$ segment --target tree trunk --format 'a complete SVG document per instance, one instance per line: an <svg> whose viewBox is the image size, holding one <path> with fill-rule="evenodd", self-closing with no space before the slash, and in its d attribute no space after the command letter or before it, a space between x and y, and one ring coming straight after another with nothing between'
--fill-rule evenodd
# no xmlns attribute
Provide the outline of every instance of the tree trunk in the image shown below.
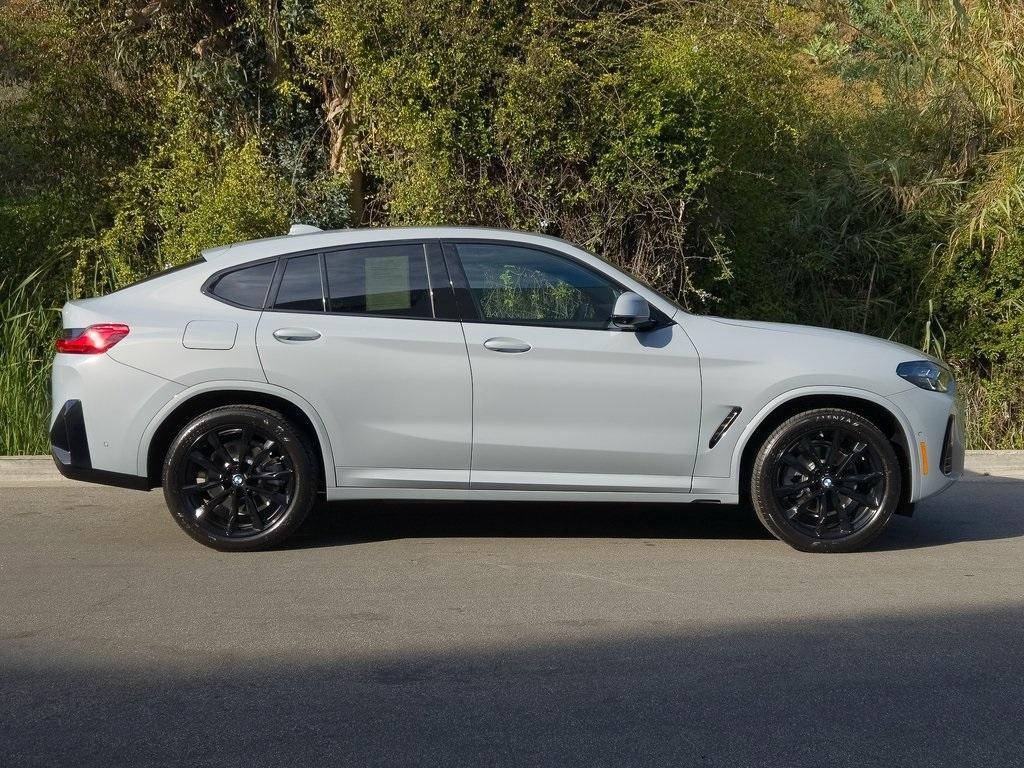
<svg viewBox="0 0 1024 768"><path fill-rule="evenodd" d="M329 152L329 168L333 173L347 175L349 183L349 203L352 225L364 224L365 211L365 182L354 134L355 125L352 109L355 82L351 72L343 66L336 73L323 77L322 83Z"/></svg>

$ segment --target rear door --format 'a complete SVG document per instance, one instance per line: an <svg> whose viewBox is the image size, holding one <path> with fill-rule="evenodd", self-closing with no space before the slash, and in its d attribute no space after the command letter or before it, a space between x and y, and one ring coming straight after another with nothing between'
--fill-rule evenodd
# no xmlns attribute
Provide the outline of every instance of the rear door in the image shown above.
<svg viewBox="0 0 1024 768"><path fill-rule="evenodd" d="M638 333L609 328L614 301L625 289L606 276L564 254L536 246L494 241L456 241L445 244L445 253L457 292L473 374L473 431L471 488L659 492L689 492L700 421L700 374L697 352L682 329L663 316L657 327Z"/></svg>
<svg viewBox="0 0 1024 768"><path fill-rule="evenodd" d="M337 485L355 487L468 487L471 443L471 380L464 337L455 312L451 288L437 243L403 241L341 248L283 258L257 331L257 346L268 381L294 391L312 404L326 424L335 457Z"/></svg>

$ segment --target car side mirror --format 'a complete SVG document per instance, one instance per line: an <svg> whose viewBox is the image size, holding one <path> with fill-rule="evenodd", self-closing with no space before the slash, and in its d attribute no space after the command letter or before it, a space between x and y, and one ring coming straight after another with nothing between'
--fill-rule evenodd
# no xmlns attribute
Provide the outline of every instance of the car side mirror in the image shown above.
<svg viewBox="0 0 1024 768"><path fill-rule="evenodd" d="M642 330L650 324L650 308L648 303L642 296L632 292L625 292L617 297L612 313L611 322L617 328L628 331L635 331Z"/></svg>

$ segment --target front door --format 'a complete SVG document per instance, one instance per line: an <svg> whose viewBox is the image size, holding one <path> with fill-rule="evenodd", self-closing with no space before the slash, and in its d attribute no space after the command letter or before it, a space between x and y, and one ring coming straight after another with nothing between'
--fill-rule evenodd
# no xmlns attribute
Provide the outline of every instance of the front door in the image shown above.
<svg viewBox="0 0 1024 768"><path fill-rule="evenodd" d="M657 492L689 492L691 485L700 415L700 375L696 350L681 328L665 318L657 327L639 333L608 329L615 298L625 290L604 275L569 257L539 248L492 242L458 242L446 244L450 269L456 274L473 379L473 448L470 484L472 488Z"/></svg>
<svg viewBox="0 0 1024 768"><path fill-rule="evenodd" d="M275 283L271 308L263 313L257 331L257 346L268 381L298 393L314 407L325 423L334 453L337 485L353 487L386 487L467 488L471 445L471 378L461 325L440 309L443 302L452 303L451 289L437 245L409 242L356 247L289 257L283 264Z"/></svg>

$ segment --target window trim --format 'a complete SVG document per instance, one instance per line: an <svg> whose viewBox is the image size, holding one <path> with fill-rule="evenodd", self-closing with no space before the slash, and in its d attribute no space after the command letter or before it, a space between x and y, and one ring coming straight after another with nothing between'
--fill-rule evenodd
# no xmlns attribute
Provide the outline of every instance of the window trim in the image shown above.
<svg viewBox="0 0 1024 768"><path fill-rule="evenodd" d="M455 322L578 330L628 332L609 324L608 328L538 322L493 321L478 317L456 245L463 244L500 245L534 250L564 259L626 291L632 290L604 272L557 248L512 239L458 237L441 239L405 238L392 240L368 241L294 251L257 259L217 270L204 281L200 292L214 300L243 310L294 314L363 317L426 321ZM433 297L434 317L415 317L375 313L330 312L328 308L325 254L373 247L420 244L424 249L430 291L442 293ZM319 255L321 274L321 288L324 310L286 310L273 308L287 259L311 254ZM237 304L212 293L212 287L224 274L270 262L277 262L262 308ZM675 321L652 304L652 318L657 320L650 330L676 325ZM435 278L443 284L435 287Z"/></svg>
<svg viewBox="0 0 1024 768"><path fill-rule="evenodd" d="M322 281L326 315L341 317L370 317L396 319L430 321L438 320L431 278L429 241L424 239L407 239L402 240L370 242L331 247L321 249ZM427 288L430 300L431 316L416 316L370 312L334 312L330 308L329 282L327 276L326 257L331 254L342 253L346 251L365 250L370 248L394 246L395 245L419 245L422 251L424 273L427 280Z"/></svg>
<svg viewBox="0 0 1024 768"><path fill-rule="evenodd" d="M480 317L476 307L457 246L461 244L501 245L541 252L567 261L615 286L625 293L634 291L602 271L561 250L533 243L507 239L481 238L445 238L442 242L445 261L452 279L457 305L464 323L469 323L526 327L539 327L571 330L631 332L613 325L610 318L607 327L563 323L490 320ZM651 304L652 318L657 321L648 330L652 330L676 324L673 320Z"/></svg>
<svg viewBox="0 0 1024 768"><path fill-rule="evenodd" d="M323 254L320 249L283 254L278 257L278 264L271 287L264 305L264 311L273 311L294 314L324 314L326 307L325 275ZM275 306L287 266L288 261L309 256L317 256L320 279L320 288L321 310L276 309Z"/></svg>
<svg viewBox="0 0 1024 768"><path fill-rule="evenodd" d="M458 306L455 288L445 257L441 240L432 240L426 243L428 274L432 290L435 319L446 320L461 322L461 317Z"/></svg>
<svg viewBox="0 0 1024 768"><path fill-rule="evenodd" d="M274 274L274 282L263 306L263 311L293 314L325 314L334 317L379 317L391 319L411 319L415 321L439 321L443 323L460 323L460 318L452 309L456 301L451 297L452 287L451 280L441 281L448 285L437 287L433 284L434 276L441 276L437 269L444 269L444 264L440 257L440 241L435 239L415 238L400 238L396 240L375 240L314 248L286 253L273 257L283 262L298 256L306 256L312 253L318 254L321 262L321 290L324 296L324 311L309 309L275 309L272 303L278 299L278 293L284 273L284 266L279 264L278 273ZM432 304L434 316L427 317L404 314L385 314L381 312L332 312L329 308L327 277L327 254L389 246L411 246L422 246L430 291L449 292L449 298L434 296ZM438 304L445 309L445 313L453 316L440 316L437 310Z"/></svg>
<svg viewBox="0 0 1024 768"><path fill-rule="evenodd" d="M202 294L221 303L243 310L295 314L364 317L429 321L460 322L461 318L457 310L452 283L441 252L441 241L437 239L404 238L395 240L369 241L293 251L240 263L219 269L207 277L200 289ZM429 287L433 295L432 307L435 316L429 317L375 313L330 312L328 306L325 256L330 253L394 245L418 245L423 247ZM274 306L288 259L316 254L319 258L321 277L321 294L324 310L298 310L276 309ZM219 279L228 273L272 262L276 265L262 307L242 305L216 295L211 290Z"/></svg>
<svg viewBox="0 0 1024 768"><path fill-rule="evenodd" d="M252 311L264 311L271 292L275 287L275 282L278 278L278 273L281 269L278 263L280 256L267 257L223 268L212 273L204 282L201 287L201 293L221 303L237 308ZM275 269L271 277L261 306L251 306L238 303L217 295L213 291L218 281L225 275L248 268L259 266L268 263L275 263Z"/></svg>

